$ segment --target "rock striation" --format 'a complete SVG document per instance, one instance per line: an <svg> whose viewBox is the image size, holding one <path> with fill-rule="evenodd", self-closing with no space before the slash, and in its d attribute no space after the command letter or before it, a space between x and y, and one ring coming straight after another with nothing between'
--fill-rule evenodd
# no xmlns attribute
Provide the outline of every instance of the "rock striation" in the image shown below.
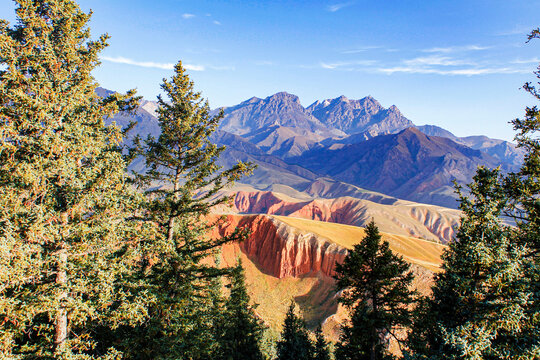
<svg viewBox="0 0 540 360"><path fill-rule="evenodd" d="M364 226L373 218L384 232L426 239L446 243L452 240L455 228L459 221L460 211L433 206L403 201L397 201L387 205L364 199L349 197L343 197L331 199L318 199L303 201L272 192L266 191L239 191L235 194L234 205L236 212L247 214L263 214L287 216L357 226Z"/></svg>
<svg viewBox="0 0 540 360"><path fill-rule="evenodd" d="M255 215L249 216L227 215L226 221L214 229L213 236L227 236L237 227L247 228L251 230L250 237L240 244L241 250L264 272L277 278L298 277L319 272L327 276L333 276L336 262L342 263L348 251L340 246L320 238L313 234L298 232L276 219L266 215Z"/></svg>

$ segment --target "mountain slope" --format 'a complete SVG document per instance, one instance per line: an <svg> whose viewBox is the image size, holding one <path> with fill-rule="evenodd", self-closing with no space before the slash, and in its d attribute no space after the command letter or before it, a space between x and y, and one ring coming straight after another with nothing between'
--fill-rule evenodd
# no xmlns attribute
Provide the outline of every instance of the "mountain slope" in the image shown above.
<svg viewBox="0 0 540 360"><path fill-rule="evenodd" d="M285 92L281 92L263 99L254 97L241 103L233 107L223 108L225 115L219 128L225 131L240 135L244 135L256 130L265 128L274 125L303 129L329 137L343 135L340 131L328 128L317 119L309 114L301 104L297 96Z"/></svg>
<svg viewBox="0 0 540 360"><path fill-rule="evenodd" d="M456 206L452 183L454 179L461 183L469 182L479 164L494 168L500 164L496 159L480 151L463 146L445 138L427 136L415 128L409 128L397 134L380 136L360 143L346 146L337 150L323 149L314 150L292 160L294 163L320 173L330 175L336 179L362 187L412 201L423 202L452 207Z"/></svg>
<svg viewBox="0 0 540 360"><path fill-rule="evenodd" d="M414 125L409 119L405 118L395 106L386 109L376 100L369 96L359 100L351 100L343 96L337 98L320 101L315 102L307 108L308 112L318 119L327 126L341 130L348 134L366 133L372 136L397 132Z"/></svg>
<svg viewBox="0 0 540 360"><path fill-rule="evenodd" d="M446 130L437 126L431 125L417 126L419 130L427 135L443 137L448 138L459 144L464 145L476 150L480 150L505 163L517 165L522 163L525 152L511 143L507 141L497 139L493 139L486 136L476 136L458 137Z"/></svg>

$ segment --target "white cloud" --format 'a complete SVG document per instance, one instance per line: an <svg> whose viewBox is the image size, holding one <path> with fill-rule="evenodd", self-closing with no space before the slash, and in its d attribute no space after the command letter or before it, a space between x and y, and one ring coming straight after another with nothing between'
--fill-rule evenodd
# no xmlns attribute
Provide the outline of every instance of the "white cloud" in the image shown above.
<svg viewBox="0 0 540 360"><path fill-rule="evenodd" d="M446 70L441 69L427 68L408 66L399 67L381 68L377 69L378 72L386 73L390 75L396 73L423 74L450 75L456 75L469 76L480 75L501 74L505 74L528 73L530 70L509 67L489 68L470 68Z"/></svg>
<svg viewBox="0 0 540 360"><path fill-rule="evenodd" d="M324 69L336 69L352 71L353 70L358 70L358 67L374 66L377 62L374 60L358 60L358 61L336 62L331 63L323 62L320 63L320 67Z"/></svg>
<svg viewBox="0 0 540 360"><path fill-rule="evenodd" d="M258 61L255 61L254 64L260 66L271 66L275 65L273 61L267 60L262 60Z"/></svg>
<svg viewBox="0 0 540 360"><path fill-rule="evenodd" d="M101 56L100 59L104 61L121 64L123 64L141 67L168 70L173 70L175 65L174 63L168 63L146 62L142 62L127 58L123 57L117 57ZM188 70L195 71L204 71L205 67L201 65L183 64L184 68Z"/></svg>
<svg viewBox="0 0 540 360"><path fill-rule="evenodd" d="M348 7L354 4L353 2L349 2L345 3L339 3L327 6L327 10L331 12L336 12L346 7Z"/></svg>
<svg viewBox="0 0 540 360"><path fill-rule="evenodd" d="M453 66L470 65L474 65L474 63L463 60L454 59L446 56L436 55L431 56L421 57L413 58L415 59L404 60L403 63L409 66Z"/></svg>
<svg viewBox="0 0 540 360"><path fill-rule="evenodd" d="M220 22L216 20L215 20L212 22L216 25L222 25L221 22Z"/></svg>
<svg viewBox="0 0 540 360"><path fill-rule="evenodd" d="M514 64L531 64L540 63L540 58L533 58L529 59L517 59L511 62Z"/></svg>
<svg viewBox="0 0 540 360"><path fill-rule="evenodd" d="M188 13L184 13L183 15L182 13L182 18L187 19L194 18L195 16L194 14Z"/></svg>
<svg viewBox="0 0 540 360"><path fill-rule="evenodd" d="M534 29L537 27L532 25L528 26L521 25L517 25L512 29L500 32L495 34L497 36L507 36L518 35L522 35L524 36L528 34Z"/></svg>
<svg viewBox="0 0 540 360"><path fill-rule="evenodd" d="M381 49L384 47L382 46L363 46L359 47L352 49L345 50L340 53L344 54L355 54L365 52L371 50Z"/></svg>
<svg viewBox="0 0 540 360"><path fill-rule="evenodd" d="M473 51L477 51L486 50L492 47L487 46L469 45L468 45L464 45L466 46L462 46L440 47L436 47L422 50L423 52L432 53L450 53L454 52Z"/></svg>

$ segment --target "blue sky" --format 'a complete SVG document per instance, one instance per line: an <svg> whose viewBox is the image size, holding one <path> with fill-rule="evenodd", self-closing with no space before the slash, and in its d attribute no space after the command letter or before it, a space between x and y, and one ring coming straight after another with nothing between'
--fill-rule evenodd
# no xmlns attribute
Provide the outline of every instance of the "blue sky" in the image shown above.
<svg viewBox="0 0 540 360"><path fill-rule="evenodd" d="M94 11L91 26L93 36L106 32L111 35L110 47L102 52L102 66L94 72L101 86L120 91L135 87L145 98L154 99L158 93L161 79L172 75L171 66L180 59L188 67L197 87L209 101L212 107L233 105L253 96L265 97L281 90L298 95L305 106L318 99L332 98L343 95L355 100L371 94L386 107L394 104L417 125L432 124L442 126L460 136L479 134L510 140L514 135L508 121L522 115L525 105L534 105L534 99L520 89L524 82L536 79L532 73L540 62L540 41L525 44L526 34L539 25L540 1L456 0L317 1L177 0L144 1L140 0L79 0L81 8ZM14 3L6 0L0 2L0 17L13 20Z"/></svg>

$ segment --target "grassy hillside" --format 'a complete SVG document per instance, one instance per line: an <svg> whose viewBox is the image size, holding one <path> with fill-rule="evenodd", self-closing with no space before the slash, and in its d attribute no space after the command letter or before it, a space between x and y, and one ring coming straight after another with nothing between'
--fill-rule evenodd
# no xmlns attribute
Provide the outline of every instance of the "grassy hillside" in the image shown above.
<svg viewBox="0 0 540 360"><path fill-rule="evenodd" d="M441 263L440 257L445 246L444 245L412 237L382 233L383 239L389 242L391 250L401 255L409 262L426 268L432 271L438 271ZM340 245L348 249L352 248L354 244L358 243L365 235L364 229L359 227L334 223L323 222L298 218L275 216L274 217L289 225L297 231L313 233L323 238Z"/></svg>
<svg viewBox="0 0 540 360"><path fill-rule="evenodd" d="M272 330L276 336L279 332L289 304L292 298L298 304L309 326L313 329L320 323L328 319L323 329L327 336L333 340L337 340L340 322L347 318L343 308L337 306L333 279L320 273L311 273L301 277L288 277L280 279L266 273L257 263L256 259L250 259L241 250L239 244L227 244L222 249L222 264L228 266L234 266L238 258L242 259L246 274L246 280L252 301L258 304L257 313ZM383 233L383 239L388 241L392 250L401 255L408 261L414 264L413 269L416 277L414 286L422 292L427 292L432 281L432 271L438 271L441 262L440 256L445 246L432 242L410 237ZM340 245L349 249L365 235L363 228L353 226L288 217L272 216L277 220L287 224L290 232L305 233L312 233L317 236Z"/></svg>

